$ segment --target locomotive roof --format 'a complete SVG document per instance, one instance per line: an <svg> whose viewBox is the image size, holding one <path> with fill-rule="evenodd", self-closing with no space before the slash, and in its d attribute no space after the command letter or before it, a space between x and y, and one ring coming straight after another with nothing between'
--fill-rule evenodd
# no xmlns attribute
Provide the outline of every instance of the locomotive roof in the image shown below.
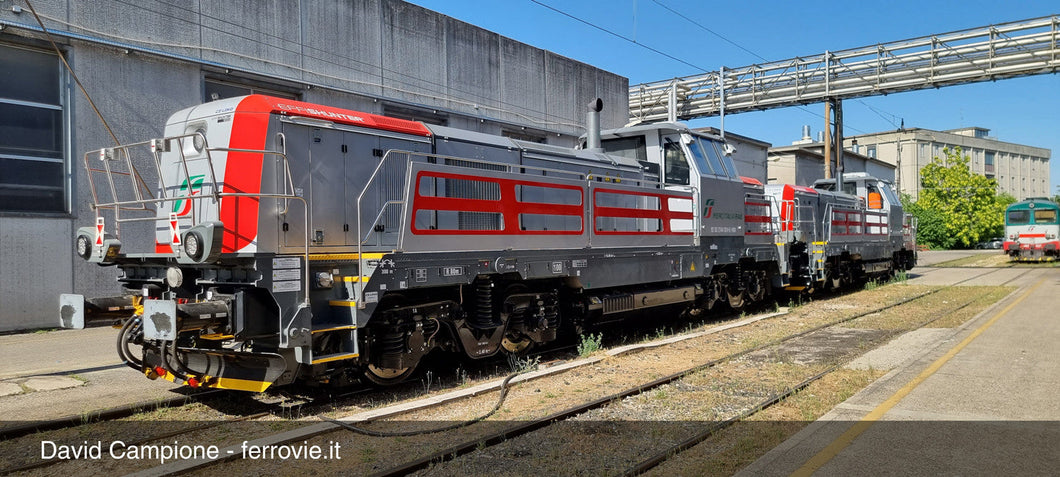
<svg viewBox="0 0 1060 477"><path fill-rule="evenodd" d="M659 122L655 123L641 124L614 129L605 130L601 132L601 137L623 137L633 135L639 135L651 131L657 131L679 133L691 133L721 141L720 137L713 134L693 130L683 123L667 122Z"/></svg>
<svg viewBox="0 0 1060 477"><path fill-rule="evenodd" d="M455 140L485 145L511 148L515 149L520 147L507 137L478 132L437 125L426 125L436 138L442 140Z"/></svg>
<svg viewBox="0 0 1060 477"><path fill-rule="evenodd" d="M1060 208L1060 204L1059 204L1047 198L1030 198L1017 202L1008 206L1007 210L1018 210L1040 208L1054 208L1052 209Z"/></svg>
<svg viewBox="0 0 1060 477"><path fill-rule="evenodd" d="M549 156L555 156L564 157L570 159L576 159L589 162L595 162L614 167L632 168L638 171L641 169L641 165L635 159L614 155L580 149L575 149L559 146L519 140L512 140L518 145L527 153L532 154L536 153Z"/></svg>
<svg viewBox="0 0 1060 477"><path fill-rule="evenodd" d="M244 96L228 98L199 105L179 111L170 117L170 123L179 122L195 117L203 117L234 113L245 114L276 114L310 118L342 124L420 136L430 136L431 132L422 123L304 102L256 94Z"/></svg>
<svg viewBox="0 0 1060 477"><path fill-rule="evenodd" d="M430 125L426 127L434 134L436 140L453 140L492 146L509 148L522 150L526 154L538 154L546 156L578 160L593 163L601 163L613 167L626 167L640 170L640 165L637 160L590 151L513 139L506 137L442 126Z"/></svg>
<svg viewBox="0 0 1060 477"><path fill-rule="evenodd" d="M848 172L843 174L844 183L857 180L874 180L890 184L889 181L872 176L865 172ZM814 182L814 185L821 184L833 184L837 181L834 177L829 179L819 179Z"/></svg>

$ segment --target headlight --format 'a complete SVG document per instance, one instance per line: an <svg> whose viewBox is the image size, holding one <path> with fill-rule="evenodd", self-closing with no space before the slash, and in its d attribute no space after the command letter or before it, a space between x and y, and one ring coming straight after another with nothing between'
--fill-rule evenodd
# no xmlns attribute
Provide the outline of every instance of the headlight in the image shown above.
<svg viewBox="0 0 1060 477"><path fill-rule="evenodd" d="M198 261L202 258L203 250L202 244L203 239L197 232L188 232L184 238L184 251L193 260Z"/></svg>
<svg viewBox="0 0 1060 477"><path fill-rule="evenodd" d="M333 284L334 279L332 274L328 272L319 272L316 274L317 284L318 288L331 288Z"/></svg>
<svg viewBox="0 0 1060 477"><path fill-rule="evenodd" d="M197 153L201 153L204 149L206 145L205 135L206 133L205 129L200 128L195 131L195 135L193 137L193 147Z"/></svg>
<svg viewBox="0 0 1060 477"><path fill-rule="evenodd" d="M88 236L84 235L78 235L75 240L75 248L76 254L82 258L87 260L90 256L92 251L92 243Z"/></svg>
<svg viewBox="0 0 1060 477"><path fill-rule="evenodd" d="M182 247L183 252L176 257L179 264L188 264L211 263L216 261L220 258L222 250L223 226L221 222L211 221L196 225L183 234Z"/></svg>

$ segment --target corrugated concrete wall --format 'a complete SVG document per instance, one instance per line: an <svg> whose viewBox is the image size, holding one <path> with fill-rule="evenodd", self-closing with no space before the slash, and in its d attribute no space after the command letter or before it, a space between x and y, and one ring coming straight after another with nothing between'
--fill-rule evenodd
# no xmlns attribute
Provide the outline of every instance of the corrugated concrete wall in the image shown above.
<svg viewBox="0 0 1060 477"><path fill-rule="evenodd" d="M174 111L203 101L204 77L278 86L308 101L382 114L385 103L445 115L450 126L497 134L508 131L532 133L554 144L571 145L583 131L585 105L598 95L606 101L601 124L606 128L622 126L628 119L628 79L504 37L417 6L394 0L313 1L257 0L188 1L180 2L99 0L95 1L55 0L34 2L49 28L56 31L63 50L121 142L132 142L160 136L165 119ZM68 292L100 296L116 292L115 270L87 264L72 254L72 233L79 227L92 225L94 214L88 207L90 194L81 159L84 152L113 144L81 93L67 77L66 94L72 211L52 216L0 214L0 331L54 326L57 321L58 294ZM19 26L36 24L23 5L16 0L0 3L0 21L8 23L0 32L0 45L21 45L48 50L41 34ZM85 36L84 40L64 37L63 32ZM23 6L22 14L12 12L11 4Z"/></svg>

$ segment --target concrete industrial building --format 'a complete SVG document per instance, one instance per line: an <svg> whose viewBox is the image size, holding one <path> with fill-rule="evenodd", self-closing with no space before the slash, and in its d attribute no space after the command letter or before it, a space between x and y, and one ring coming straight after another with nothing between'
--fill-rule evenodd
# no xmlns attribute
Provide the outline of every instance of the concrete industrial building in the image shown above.
<svg viewBox="0 0 1060 477"><path fill-rule="evenodd" d="M628 79L398 0L368 0L357 2L142 2L54 0L33 5L119 140L126 143L160 137L166 118L174 111L209 100L256 92L557 145L572 146L583 131L585 105L598 96L604 99L603 128L621 127L628 120ZM101 296L116 291L115 270L88 264L73 254L72 241L76 228L93 224L89 187L81 159L85 152L114 144L41 31L24 1L5 2L0 13L0 304L0 331L55 326L60 293Z"/></svg>
<svg viewBox="0 0 1060 477"><path fill-rule="evenodd" d="M795 141L789 146L772 147L768 151L768 183L794 184L809 187L817 180L825 178L824 169L824 145L820 137L815 141L811 138L808 126L804 126L802 139ZM852 149L843 150L844 172L863 172L893 183L895 178L895 165L870 157ZM833 175L835 170L835 154L833 151L832 165Z"/></svg>
<svg viewBox="0 0 1060 477"><path fill-rule="evenodd" d="M989 135L989 130L978 126L944 131L915 128L845 137L844 144L849 148L856 144L864 154L900 168L896 181L901 191L917 199L919 193L920 179L919 171L935 157L944 157L943 149L960 147L963 154L970 157L969 166L972 172L997 180L999 192L1008 193L1020 200L1030 197L1043 197L1052 196L1049 187L1050 168L1049 161L1052 152L1048 149L1001 141Z"/></svg>

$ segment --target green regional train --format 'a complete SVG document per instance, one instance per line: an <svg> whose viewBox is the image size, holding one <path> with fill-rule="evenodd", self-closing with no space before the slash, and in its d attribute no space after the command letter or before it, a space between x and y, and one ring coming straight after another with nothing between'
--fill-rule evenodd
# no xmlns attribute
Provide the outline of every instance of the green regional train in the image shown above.
<svg viewBox="0 0 1060 477"><path fill-rule="evenodd" d="M1037 261L1057 258L1060 248L1060 205L1046 198L1030 198L1007 207L1005 218L1005 239L1003 247L1006 254L1017 260L1032 260Z"/></svg>

